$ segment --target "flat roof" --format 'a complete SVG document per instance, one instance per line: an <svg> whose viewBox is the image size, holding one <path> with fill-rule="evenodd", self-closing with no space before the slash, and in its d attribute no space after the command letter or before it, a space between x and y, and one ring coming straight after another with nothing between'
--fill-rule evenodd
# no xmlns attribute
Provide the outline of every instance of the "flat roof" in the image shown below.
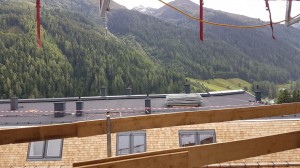
<svg viewBox="0 0 300 168"><path fill-rule="evenodd" d="M18 104L19 108L18 111L10 111L10 100L0 100L0 126L22 126L45 125L63 123L69 123L83 121L105 119L107 111L111 112L111 117L113 118L146 115L150 115L145 113L145 103L146 95L134 95L130 96L126 96L84 97L80 99L84 102L84 115L80 117L75 116L77 98L29 99L20 99ZM228 91L226 92L220 92L202 93L203 99L203 104L199 107L176 107L170 108L166 106L166 95L150 95L152 114L167 113L189 111L195 111L230 108L246 107L259 106L263 104L253 102L255 101L254 96L244 91ZM54 115L54 102L62 102L66 102L66 113L65 117L55 118Z"/></svg>

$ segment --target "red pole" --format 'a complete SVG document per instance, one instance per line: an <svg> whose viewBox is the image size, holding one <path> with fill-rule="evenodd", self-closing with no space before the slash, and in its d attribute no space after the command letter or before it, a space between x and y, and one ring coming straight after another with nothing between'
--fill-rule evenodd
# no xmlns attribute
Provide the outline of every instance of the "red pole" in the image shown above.
<svg viewBox="0 0 300 168"><path fill-rule="evenodd" d="M41 16L40 15L40 9L41 5L40 4L40 0L36 0L36 15L37 27L37 31L38 47L41 48L42 48L41 34L40 29Z"/></svg>
<svg viewBox="0 0 300 168"><path fill-rule="evenodd" d="M271 12L269 4L269 1L267 0L265 0L266 5L266 9L269 13L270 22L270 26L272 31L272 37L275 41L274 30L273 25Z"/></svg>
<svg viewBox="0 0 300 168"><path fill-rule="evenodd" d="M204 38L204 34L203 33L204 29L203 31L204 28L203 23L204 25L203 20L203 11L204 13L203 6L203 0L200 0L200 39L203 43Z"/></svg>

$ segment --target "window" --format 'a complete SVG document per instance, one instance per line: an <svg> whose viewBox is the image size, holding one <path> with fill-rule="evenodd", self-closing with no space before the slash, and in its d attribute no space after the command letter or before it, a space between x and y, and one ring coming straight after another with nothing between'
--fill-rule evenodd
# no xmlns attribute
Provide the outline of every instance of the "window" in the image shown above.
<svg viewBox="0 0 300 168"><path fill-rule="evenodd" d="M118 133L117 136L117 150L116 155L123 155L135 153L141 153L146 151L146 132L144 131L140 131L136 132L132 132Z"/></svg>
<svg viewBox="0 0 300 168"><path fill-rule="evenodd" d="M200 130L198 131L179 131L179 135L180 147L184 147L198 145L204 144L215 143L216 141L216 137L215 130Z"/></svg>
<svg viewBox="0 0 300 168"><path fill-rule="evenodd" d="M62 139L58 139L56 140L41 141L35 142L31 142L29 145L28 154L27 158L29 159L27 160L52 160L61 159L62 155L62 151L63 141Z"/></svg>

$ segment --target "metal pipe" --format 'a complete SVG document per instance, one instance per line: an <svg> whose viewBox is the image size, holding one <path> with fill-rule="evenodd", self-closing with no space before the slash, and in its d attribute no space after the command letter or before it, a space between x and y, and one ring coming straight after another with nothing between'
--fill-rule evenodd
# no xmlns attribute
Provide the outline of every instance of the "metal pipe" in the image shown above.
<svg viewBox="0 0 300 168"><path fill-rule="evenodd" d="M147 98L145 100L145 114L151 114L151 99L150 99L148 94L147 93Z"/></svg>
<svg viewBox="0 0 300 168"><path fill-rule="evenodd" d="M111 123L110 112L107 112L106 118L107 117L106 123L107 133L107 157L111 157L112 155L111 139Z"/></svg>
<svg viewBox="0 0 300 168"><path fill-rule="evenodd" d="M215 164L204 166L202 167L205 168L243 168L266 167L295 167L300 166L300 162L272 162L268 163L264 162L248 163L244 162L245 163L229 163Z"/></svg>

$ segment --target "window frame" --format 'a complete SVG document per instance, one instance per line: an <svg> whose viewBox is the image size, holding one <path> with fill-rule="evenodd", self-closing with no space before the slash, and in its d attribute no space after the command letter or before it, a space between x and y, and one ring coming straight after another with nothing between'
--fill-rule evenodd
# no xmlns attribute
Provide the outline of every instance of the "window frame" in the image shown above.
<svg viewBox="0 0 300 168"><path fill-rule="evenodd" d="M181 135L194 135L195 137L195 144L197 145L193 145L191 146L203 145L207 145L205 144L200 144L200 140L199 136L202 134L206 135L211 134L213 135L213 142L211 143L215 143L217 142L216 139L216 131L213 129L209 129L211 130L179 130L178 132L179 142L179 146L182 147L191 147L189 146L183 146L182 143Z"/></svg>
<svg viewBox="0 0 300 168"><path fill-rule="evenodd" d="M146 141L147 143L146 131L136 131L132 132L127 132L117 133L116 138L116 156L122 156L132 154L136 154L132 152L134 151L134 136L137 135L143 135L144 137L144 152L146 152L147 150L147 146ZM121 136L129 136L129 153L127 154L120 154L118 153L119 145L119 137ZM142 153L143 153L143 152L139 152Z"/></svg>
<svg viewBox="0 0 300 168"><path fill-rule="evenodd" d="M40 142L43 142L42 155L42 157L38 157L30 156L30 151L32 143L36 143L34 142L30 142L28 146L27 159L27 161L60 161L62 159L62 155L63 149L64 139L53 139L56 140L61 140L60 147L60 152L58 157L54 156L47 156L48 144L49 141L53 141L52 140L48 140L42 141ZM41 141L37 141L35 142L39 142Z"/></svg>

